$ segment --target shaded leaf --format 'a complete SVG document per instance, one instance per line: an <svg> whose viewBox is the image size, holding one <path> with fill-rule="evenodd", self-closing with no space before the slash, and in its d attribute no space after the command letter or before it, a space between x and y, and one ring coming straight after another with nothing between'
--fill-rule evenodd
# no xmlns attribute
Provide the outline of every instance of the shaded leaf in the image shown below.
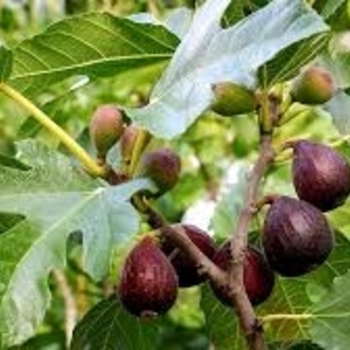
<svg viewBox="0 0 350 350"><path fill-rule="evenodd" d="M256 12L235 25L224 30L220 29L219 22L224 11L229 4L229 0L208 0L195 14L190 28L177 49L168 67L153 91L150 100L150 104L140 109L128 109L131 118L141 126L163 138L171 138L185 131L210 104L213 98L212 84L222 81L231 81L249 87L254 86L256 70L276 55L280 51L296 42L309 37L317 33L326 31L327 27L320 17L301 0L291 0L274 1L264 8Z"/></svg>
<svg viewBox="0 0 350 350"><path fill-rule="evenodd" d="M133 350L137 349L148 350L154 350L159 337L159 326L157 321L151 320L143 320L129 314L121 305L116 297L112 297L107 300L102 301L89 311L76 327L74 331L70 350L98 349L102 350L106 349L111 350Z"/></svg>
<svg viewBox="0 0 350 350"><path fill-rule="evenodd" d="M311 320L310 331L313 341L326 349L339 350L346 350L349 348L350 336L350 326L349 322L350 316L350 306L349 302L350 296L350 272L345 275L336 279L332 290L318 303L312 307L312 312L313 316Z"/></svg>
<svg viewBox="0 0 350 350"><path fill-rule="evenodd" d="M118 18L106 13L91 13L69 17L48 27L46 31L19 44L13 51L14 60L12 74L10 78L10 84L25 94L30 95L36 94L44 90L51 85L74 75L103 76L113 76L119 73L167 60L170 58L178 42L177 38L163 27L149 24L136 23L127 19Z"/></svg>

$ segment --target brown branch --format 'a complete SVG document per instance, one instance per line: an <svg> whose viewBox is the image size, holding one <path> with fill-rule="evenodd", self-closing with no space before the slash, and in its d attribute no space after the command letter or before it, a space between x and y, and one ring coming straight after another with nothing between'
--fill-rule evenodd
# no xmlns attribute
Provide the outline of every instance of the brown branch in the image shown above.
<svg viewBox="0 0 350 350"><path fill-rule="evenodd" d="M232 265L230 269L230 287L232 294L232 299L243 331L250 349L255 350L260 350L265 349L263 334L263 330L245 291L243 275L243 265L247 243L247 237L250 223L255 212L255 203L257 199L259 186L266 169L273 160L274 154L271 144L271 137L267 135L262 135L261 139L260 150L258 159L247 180L247 189L242 209L239 216L236 231L231 240Z"/></svg>
<svg viewBox="0 0 350 350"><path fill-rule="evenodd" d="M68 350L72 336L73 331L77 322L78 314L76 302L74 298L73 293L70 287L64 272L58 269L53 269L53 275L55 279L60 292L64 300L65 306L65 325L66 345Z"/></svg>

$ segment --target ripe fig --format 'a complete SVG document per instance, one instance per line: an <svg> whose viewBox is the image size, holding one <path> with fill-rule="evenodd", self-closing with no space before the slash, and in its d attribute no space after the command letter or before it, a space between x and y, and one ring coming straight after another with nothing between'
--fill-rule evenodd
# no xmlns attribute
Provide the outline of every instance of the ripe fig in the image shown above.
<svg viewBox="0 0 350 350"><path fill-rule="evenodd" d="M309 68L304 71L296 78L292 84L291 93L292 99L297 102L310 105L316 105L325 103L330 100L333 96L335 92L335 86L331 75L328 71L321 67L314 66Z"/></svg>
<svg viewBox="0 0 350 350"><path fill-rule="evenodd" d="M116 107L111 105L102 105L95 111L90 122L90 137L96 148L99 158L104 158L111 147L115 144L122 134L124 129L123 118L123 111Z"/></svg>
<svg viewBox="0 0 350 350"><path fill-rule="evenodd" d="M304 201L285 196L275 198L267 213L264 224L263 245L267 259L274 270L284 276L300 276L313 270L323 263L328 257L333 247L333 233L325 217L321 211L312 205Z"/></svg>
<svg viewBox="0 0 350 350"><path fill-rule="evenodd" d="M328 146L308 141L299 141L293 143L294 157L292 165L293 178L294 186L299 198L312 204L323 211L331 210L343 204L346 200L350 193L350 166L345 157L338 153Z"/></svg>
<svg viewBox="0 0 350 350"><path fill-rule="evenodd" d="M123 269L118 290L120 299L126 309L131 313L137 316L149 317L166 313L174 304L177 296L178 284L176 273L173 267L162 251L158 247L151 236L146 236L143 240L134 247L126 259Z"/></svg>
<svg viewBox="0 0 350 350"><path fill-rule="evenodd" d="M229 116L247 113L254 111L257 107L257 100L253 91L249 90L245 87L234 84L230 82L223 82L217 84L213 86L213 90L215 97L215 99L211 107L213 111L223 116Z"/></svg>
<svg viewBox="0 0 350 350"><path fill-rule="evenodd" d="M174 267L179 279L179 287L189 287L197 285L201 283L205 280L205 277L199 274L197 268L184 252L180 251L176 246L175 247L169 239L165 239L162 244L161 249L168 257ZM216 247L212 238L204 231L193 225L181 225L187 235L191 240L208 258L212 259L212 258L216 252Z"/></svg>
<svg viewBox="0 0 350 350"><path fill-rule="evenodd" d="M248 246L245 254L244 267L244 283L247 295L252 304L253 305L257 305L265 301L271 294L274 286L275 280L274 274L262 252L253 246ZM231 256L230 249L230 242L226 242L219 250L213 258L214 263L223 270L226 271L229 269ZM219 289L212 284L212 288L215 294L222 303L229 306L232 306L232 302L228 291L224 289Z"/></svg>
<svg viewBox="0 0 350 350"><path fill-rule="evenodd" d="M160 149L146 153L143 156L140 163L140 168L139 175L149 177L158 186L159 194L163 194L173 188L176 184L179 178L180 173L181 169L181 162L179 156L169 148L160 148Z"/></svg>

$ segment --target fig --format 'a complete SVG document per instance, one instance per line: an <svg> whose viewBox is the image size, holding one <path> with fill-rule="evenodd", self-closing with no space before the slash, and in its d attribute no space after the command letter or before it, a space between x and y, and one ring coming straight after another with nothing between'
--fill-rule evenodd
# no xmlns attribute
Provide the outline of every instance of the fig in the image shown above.
<svg viewBox="0 0 350 350"><path fill-rule="evenodd" d="M160 148L160 149L146 153L143 156L140 163L140 168L139 175L148 177L155 183L159 191L159 194L163 194L173 188L176 184L179 178L180 173L181 169L181 162L179 156L169 148Z"/></svg>
<svg viewBox="0 0 350 350"><path fill-rule="evenodd" d="M168 257L174 267L179 279L179 287L189 287L197 285L201 283L205 280L204 276L199 274L196 266L188 257L185 253L181 251L175 246L172 243L169 239L165 239L162 243L161 249ZM216 251L216 247L214 241L208 234L208 233L193 225L182 225L183 230L191 240L208 258L212 259Z"/></svg>
<svg viewBox="0 0 350 350"><path fill-rule="evenodd" d="M314 105L323 104L330 100L333 96L335 92L335 86L331 75L328 71L321 67L314 66L305 70L296 78L292 84L291 91L291 96L294 101L299 102L303 104Z"/></svg>
<svg viewBox="0 0 350 350"><path fill-rule="evenodd" d="M249 245L246 250L244 262L244 284L247 295L251 303L255 306L265 301L271 294L274 286L275 280L274 272L270 267L263 253L255 247ZM219 250L213 258L214 263L224 271L229 271L231 255L230 242L226 242ZM211 283L211 286L215 294L222 303L229 306L232 306L232 302L228 290L224 289L219 289Z"/></svg>
<svg viewBox="0 0 350 350"><path fill-rule="evenodd" d="M139 130L136 126L131 125L127 127L126 127L120 139L120 146L121 154L123 161L125 164L129 164L131 159L134 148Z"/></svg>
<svg viewBox="0 0 350 350"><path fill-rule="evenodd" d="M154 238L150 236L146 236L132 249L127 258L124 265L121 276L118 290L119 298L126 309L133 315L144 317L152 317L157 315L166 313L174 304L177 298L178 286L178 282L175 270L168 259L155 243Z"/></svg>
<svg viewBox="0 0 350 350"><path fill-rule="evenodd" d="M102 105L95 111L90 122L90 137L96 148L97 152L99 158L105 158L107 153L112 146L116 143L122 134L124 130L123 117L123 111L115 106L109 105Z"/></svg>
<svg viewBox="0 0 350 350"><path fill-rule="evenodd" d="M281 196L274 199L267 213L264 224L263 241L263 245L267 259L271 267L282 276L299 276L307 273L315 269L323 263L328 257L333 247L333 232L322 212L312 205L305 201L285 196Z"/></svg>
<svg viewBox="0 0 350 350"><path fill-rule="evenodd" d="M213 111L223 116L230 116L240 114L248 113L254 111L257 107L257 100L253 91L249 90L245 87L234 84L230 82L222 82L213 86L213 90L215 99L211 107Z"/></svg>
<svg viewBox="0 0 350 350"><path fill-rule="evenodd" d="M350 166L345 157L338 153L328 146L304 140L293 143L294 156L292 166L293 180L294 186L299 198L312 204L323 211L328 211L342 205L346 200L350 193Z"/></svg>

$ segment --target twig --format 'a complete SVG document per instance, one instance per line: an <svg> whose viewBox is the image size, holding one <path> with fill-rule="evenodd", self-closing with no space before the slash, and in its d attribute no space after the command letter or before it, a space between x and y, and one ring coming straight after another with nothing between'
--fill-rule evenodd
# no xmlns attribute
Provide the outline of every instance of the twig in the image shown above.
<svg viewBox="0 0 350 350"><path fill-rule="evenodd" d="M71 341L73 331L77 322L78 314L76 302L74 298L73 293L70 287L65 275L62 271L58 269L53 269L53 275L55 279L58 286L60 292L64 300L65 306L65 324L66 344L67 350Z"/></svg>

